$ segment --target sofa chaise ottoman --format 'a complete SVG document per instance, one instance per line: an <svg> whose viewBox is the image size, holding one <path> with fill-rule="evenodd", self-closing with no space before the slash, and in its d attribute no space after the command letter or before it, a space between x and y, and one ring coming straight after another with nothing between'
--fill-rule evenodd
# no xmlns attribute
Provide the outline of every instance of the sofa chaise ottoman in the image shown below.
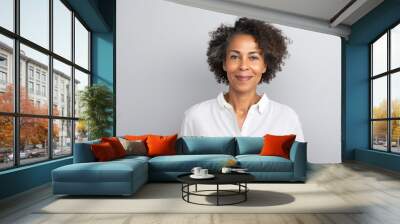
<svg viewBox="0 0 400 224"><path fill-rule="evenodd" d="M96 162L94 156L91 152L90 147L91 144L99 143L99 141L91 141L93 142L79 143L75 144L74 157L74 163L72 164L60 167L52 171L52 185L54 194L83 195L131 195L137 191L140 187L148 181L148 157L144 156L128 156L121 159L104 162Z"/></svg>

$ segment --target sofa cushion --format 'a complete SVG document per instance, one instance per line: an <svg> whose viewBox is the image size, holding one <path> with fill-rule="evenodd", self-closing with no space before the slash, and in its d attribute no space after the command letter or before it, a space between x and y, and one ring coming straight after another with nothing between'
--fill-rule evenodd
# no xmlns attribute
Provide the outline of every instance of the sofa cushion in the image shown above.
<svg viewBox="0 0 400 224"><path fill-rule="evenodd" d="M100 162L113 160L118 158L118 157L115 152L115 151L110 143L106 142L104 142L97 144L93 144L91 145L91 149L96 159L96 161L100 161Z"/></svg>
<svg viewBox="0 0 400 224"><path fill-rule="evenodd" d="M114 151L117 158L121 158L125 156L126 156L126 152L123 146L117 137L104 137L100 139L102 140L100 141L104 142L108 142L112 147Z"/></svg>
<svg viewBox="0 0 400 224"><path fill-rule="evenodd" d="M238 161L241 168L247 168L249 172L292 172L293 170L293 163L289 160L282 157L275 156L271 156L249 155L239 155L235 157Z"/></svg>
<svg viewBox="0 0 400 224"><path fill-rule="evenodd" d="M134 135L125 135L124 137L125 139L134 141L135 140L140 140L145 142L147 138L149 135L138 135L140 136Z"/></svg>
<svg viewBox="0 0 400 224"><path fill-rule="evenodd" d="M226 164L229 159L236 159L230 155L225 155L219 154L221 155L211 154L206 154L204 155L184 155L164 156L160 156L149 159L149 169L151 172L158 171L168 172L172 171L177 172L191 172L192 167L202 167L208 169L212 172L218 171Z"/></svg>
<svg viewBox="0 0 400 224"><path fill-rule="evenodd" d="M234 137L208 137L190 136L186 136L182 138L181 146L177 148L178 150L177 154L191 155L208 154L218 154L235 155L235 141Z"/></svg>
<svg viewBox="0 0 400 224"><path fill-rule="evenodd" d="M236 155L253 154L259 154L263 146L264 142L263 137L236 137L236 143L237 141L236 148Z"/></svg>
<svg viewBox="0 0 400 224"><path fill-rule="evenodd" d="M287 159L290 159L289 155L290 153L290 149L296 137L296 135L283 135L281 136L271 135L268 134L264 136L264 144L262 149L261 150L260 155L265 156L278 156L283 157Z"/></svg>
<svg viewBox="0 0 400 224"><path fill-rule="evenodd" d="M137 160L145 162L149 162L147 161L151 158L146 156L133 155L129 155L131 156L126 156L126 157L115 160L112 162L125 162L129 163L129 162Z"/></svg>
<svg viewBox="0 0 400 224"><path fill-rule="evenodd" d="M162 136L152 135L148 136L147 140L146 141L148 149L148 156L155 157L153 156L171 155L175 155L176 153L176 146L177 134L169 136Z"/></svg>
<svg viewBox="0 0 400 224"><path fill-rule="evenodd" d="M128 140L123 138L119 138L120 141L124 148L126 152L126 155L139 155L143 156L147 155L147 149L145 144L146 143L140 140Z"/></svg>

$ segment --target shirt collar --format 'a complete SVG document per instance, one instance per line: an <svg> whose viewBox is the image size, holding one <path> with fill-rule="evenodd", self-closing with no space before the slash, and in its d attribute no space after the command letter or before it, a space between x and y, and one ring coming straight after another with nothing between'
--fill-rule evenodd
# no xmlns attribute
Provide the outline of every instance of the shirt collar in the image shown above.
<svg viewBox="0 0 400 224"><path fill-rule="evenodd" d="M256 105L259 112L261 114L264 112L267 105L269 101L269 99L266 94L267 93L264 93L259 101L258 101ZM233 109L232 105L227 102L224 97L224 93L222 91L217 97L217 101L221 109L227 108L231 108Z"/></svg>

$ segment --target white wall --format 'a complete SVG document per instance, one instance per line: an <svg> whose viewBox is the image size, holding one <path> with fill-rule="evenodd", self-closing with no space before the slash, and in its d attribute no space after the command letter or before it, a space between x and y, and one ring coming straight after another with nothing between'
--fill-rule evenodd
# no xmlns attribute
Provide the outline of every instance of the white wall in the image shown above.
<svg viewBox="0 0 400 224"><path fill-rule="evenodd" d="M161 0L117 0L117 81L117 135L152 133L166 135L177 133L185 110L192 105L207 99L215 98L220 91L225 90L225 86L217 84L212 73L208 69L206 53L209 38L208 33L223 23L232 25L238 17L177 4ZM264 84L259 87L259 93L265 91L271 99L289 105L298 112L303 125L303 129L308 145L308 158L310 162L321 163L333 163L340 162L340 89L341 47L339 38L323 34L282 26L278 26L293 42L289 47L290 56L283 69L269 85Z"/></svg>
<svg viewBox="0 0 400 224"><path fill-rule="evenodd" d="M278 26L292 41L288 49L290 56L286 62L281 72L277 74L276 78L271 81L270 85L262 85L259 89L265 91L272 99L290 106L298 113L301 121L305 138L308 143L308 161L318 163L334 163L341 162L341 42L340 38L335 36L283 26Z"/></svg>

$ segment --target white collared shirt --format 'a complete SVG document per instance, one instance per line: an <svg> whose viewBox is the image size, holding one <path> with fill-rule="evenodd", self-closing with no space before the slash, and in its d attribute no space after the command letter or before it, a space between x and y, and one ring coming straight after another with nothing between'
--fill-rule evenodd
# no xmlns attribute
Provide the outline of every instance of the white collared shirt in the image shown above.
<svg viewBox="0 0 400 224"><path fill-rule="evenodd" d="M242 127L242 129L239 128L234 110L231 104L226 101L221 91L217 98L205 101L197 104L191 107L185 112L179 136L203 136L214 137L231 136L236 137L240 136L261 137L267 134L276 135L283 135L296 134L296 141L304 142L304 138L300 122L298 116L295 111L288 106L278 103L269 99L265 93L258 102L250 107Z"/></svg>

